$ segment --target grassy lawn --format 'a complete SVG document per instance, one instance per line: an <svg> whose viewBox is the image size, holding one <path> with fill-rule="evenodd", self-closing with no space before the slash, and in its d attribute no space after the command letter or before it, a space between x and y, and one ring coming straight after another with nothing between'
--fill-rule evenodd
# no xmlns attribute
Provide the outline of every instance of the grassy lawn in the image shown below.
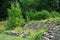
<svg viewBox="0 0 60 40"><path fill-rule="evenodd" d="M24 39L20 37L12 36L4 34L0 34L0 40L24 40Z"/></svg>

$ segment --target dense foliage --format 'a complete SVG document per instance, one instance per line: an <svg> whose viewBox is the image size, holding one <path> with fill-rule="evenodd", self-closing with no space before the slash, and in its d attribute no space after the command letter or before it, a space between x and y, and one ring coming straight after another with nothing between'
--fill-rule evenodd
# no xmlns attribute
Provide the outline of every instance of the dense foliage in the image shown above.
<svg viewBox="0 0 60 40"><path fill-rule="evenodd" d="M5 16L9 16L7 17L8 18L8 23L7 23L9 27L8 28L11 28L11 27L13 28L20 25L20 26L24 24L24 22L28 22L32 20L42 20L42 19L55 18L55 17L60 17L60 14L59 14L59 3L60 1L59 0L9 0L9 1L7 0L3 2L3 5L1 4L1 7L3 7L1 8L2 9L2 12L0 12L2 16L1 17L4 16L5 17ZM15 2L18 1L19 5ZM11 8L9 10L6 9ZM2 12L3 12L3 15L2 15ZM3 5L5 5L4 7ZM8 4L7 4L8 1ZM13 4L12 3L13 3ZM3 8L3 9L2 9ZM5 11L4 10L5 10ZM4 12L3 11L4 11ZM4 15L5 15L5 16ZM12 27L13 26L13 27Z"/></svg>
<svg viewBox="0 0 60 40"><path fill-rule="evenodd" d="M6 20L2 22L0 22L0 31L1 35L0 36L1 38L0 39L3 40L7 40L8 37L9 39L10 40L26 40L24 39L29 40L43 40L41 39L43 34L46 32L48 32L50 27L55 26L52 28L56 30L53 31L57 30L56 34L58 32L60 31L56 28L56 29L54 28L58 26L56 25L60 26L60 1L58 0L0 0L0 20ZM20 36L22 38L16 37L9 36L12 35ZM8 34L10 34L8 35L6 35L6 37L3 35ZM49 36L50 35L52 37L51 35L53 34L47 34ZM42 23L37 23L40 22ZM52 29L50 32L51 33ZM39 22L36 22L37 21ZM28 23L29 22L31 23Z"/></svg>
<svg viewBox="0 0 60 40"><path fill-rule="evenodd" d="M9 16L7 24L7 29L13 29L14 27L21 26L24 22L24 20L22 14L20 6L19 8L19 3L16 2L15 6L13 2L11 5L11 9L8 10L8 18Z"/></svg>
<svg viewBox="0 0 60 40"><path fill-rule="evenodd" d="M25 15L27 14L25 14L27 10L29 10L34 9L38 11L43 10L53 11L54 10L59 12L60 10L60 5L59 7L60 1L59 0L2 0L4 1L0 0L0 6L1 4L0 8L1 12L0 10L0 18L6 18L7 14L7 8L10 8L11 2L16 3L14 2L18 1L21 6L22 11L23 15L24 18L27 19ZM3 13L3 11L4 11L4 12Z"/></svg>

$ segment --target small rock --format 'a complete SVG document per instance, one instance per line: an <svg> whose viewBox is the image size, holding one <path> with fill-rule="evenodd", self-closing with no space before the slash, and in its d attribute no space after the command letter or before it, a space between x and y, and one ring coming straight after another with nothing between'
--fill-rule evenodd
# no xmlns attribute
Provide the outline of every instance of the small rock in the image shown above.
<svg viewBox="0 0 60 40"><path fill-rule="evenodd" d="M14 35L18 36L19 34L16 32L12 31L8 31L6 32L10 35Z"/></svg>
<svg viewBox="0 0 60 40"><path fill-rule="evenodd" d="M49 38L50 39L51 39L55 36L50 35Z"/></svg>

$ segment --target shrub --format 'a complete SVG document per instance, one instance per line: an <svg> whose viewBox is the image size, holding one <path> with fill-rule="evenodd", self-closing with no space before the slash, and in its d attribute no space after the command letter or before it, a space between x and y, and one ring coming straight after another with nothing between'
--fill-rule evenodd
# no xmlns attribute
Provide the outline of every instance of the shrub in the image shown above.
<svg viewBox="0 0 60 40"><path fill-rule="evenodd" d="M28 21L32 20L34 16L37 11L33 9L28 9L30 10L26 11L26 15L27 21Z"/></svg>
<svg viewBox="0 0 60 40"><path fill-rule="evenodd" d="M35 10L30 10L26 12L27 21L28 20L37 20L46 19L51 17L51 15L47 10L43 10L38 12Z"/></svg>
<svg viewBox="0 0 60 40"><path fill-rule="evenodd" d="M58 12L54 11L51 12L52 17L60 17L60 14Z"/></svg>
<svg viewBox="0 0 60 40"><path fill-rule="evenodd" d="M43 11L38 12L35 14L34 15L33 20L37 20L46 19L50 17L50 13L46 10L41 10Z"/></svg>
<svg viewBox="0 0 60 40"><path fill-rule="evenodd" d="M31 9L27 11L26 12L26 16L28 21L33 20L39 20L51 18L58 17L60 17L60 14L58 12L54 11L50 12L46 10L43 10L38 12L35 10L31 10Z"/></svg>
<svg viewBox="0 0 60 40"><path fill-rule="evenodd" d="M17 1L14 5L14 3L11 4L11 9L8 9L8 16L9 16L6 29L13 29L18 26L20 26L24 24L24 20L22 14L20 6L19 8L19 3Z"/></svg>

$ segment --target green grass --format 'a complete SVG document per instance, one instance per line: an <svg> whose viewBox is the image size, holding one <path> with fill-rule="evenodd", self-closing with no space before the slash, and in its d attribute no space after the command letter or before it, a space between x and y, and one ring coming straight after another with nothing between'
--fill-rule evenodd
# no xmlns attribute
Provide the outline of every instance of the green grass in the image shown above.
<svg viewBox="0 0 60 40"><path fill-rule="evenodd" d="M13 36L8 35L4 34L0 34L0 40L24 40L24 38Z"/></svg>
<svg viewBox="0 0 60 40"><path fill-rule="evenodd" d="M29 40L41 40L43 33L47 30L43 29L40 29L36 31L35 34L33 34Z"/></svg>

